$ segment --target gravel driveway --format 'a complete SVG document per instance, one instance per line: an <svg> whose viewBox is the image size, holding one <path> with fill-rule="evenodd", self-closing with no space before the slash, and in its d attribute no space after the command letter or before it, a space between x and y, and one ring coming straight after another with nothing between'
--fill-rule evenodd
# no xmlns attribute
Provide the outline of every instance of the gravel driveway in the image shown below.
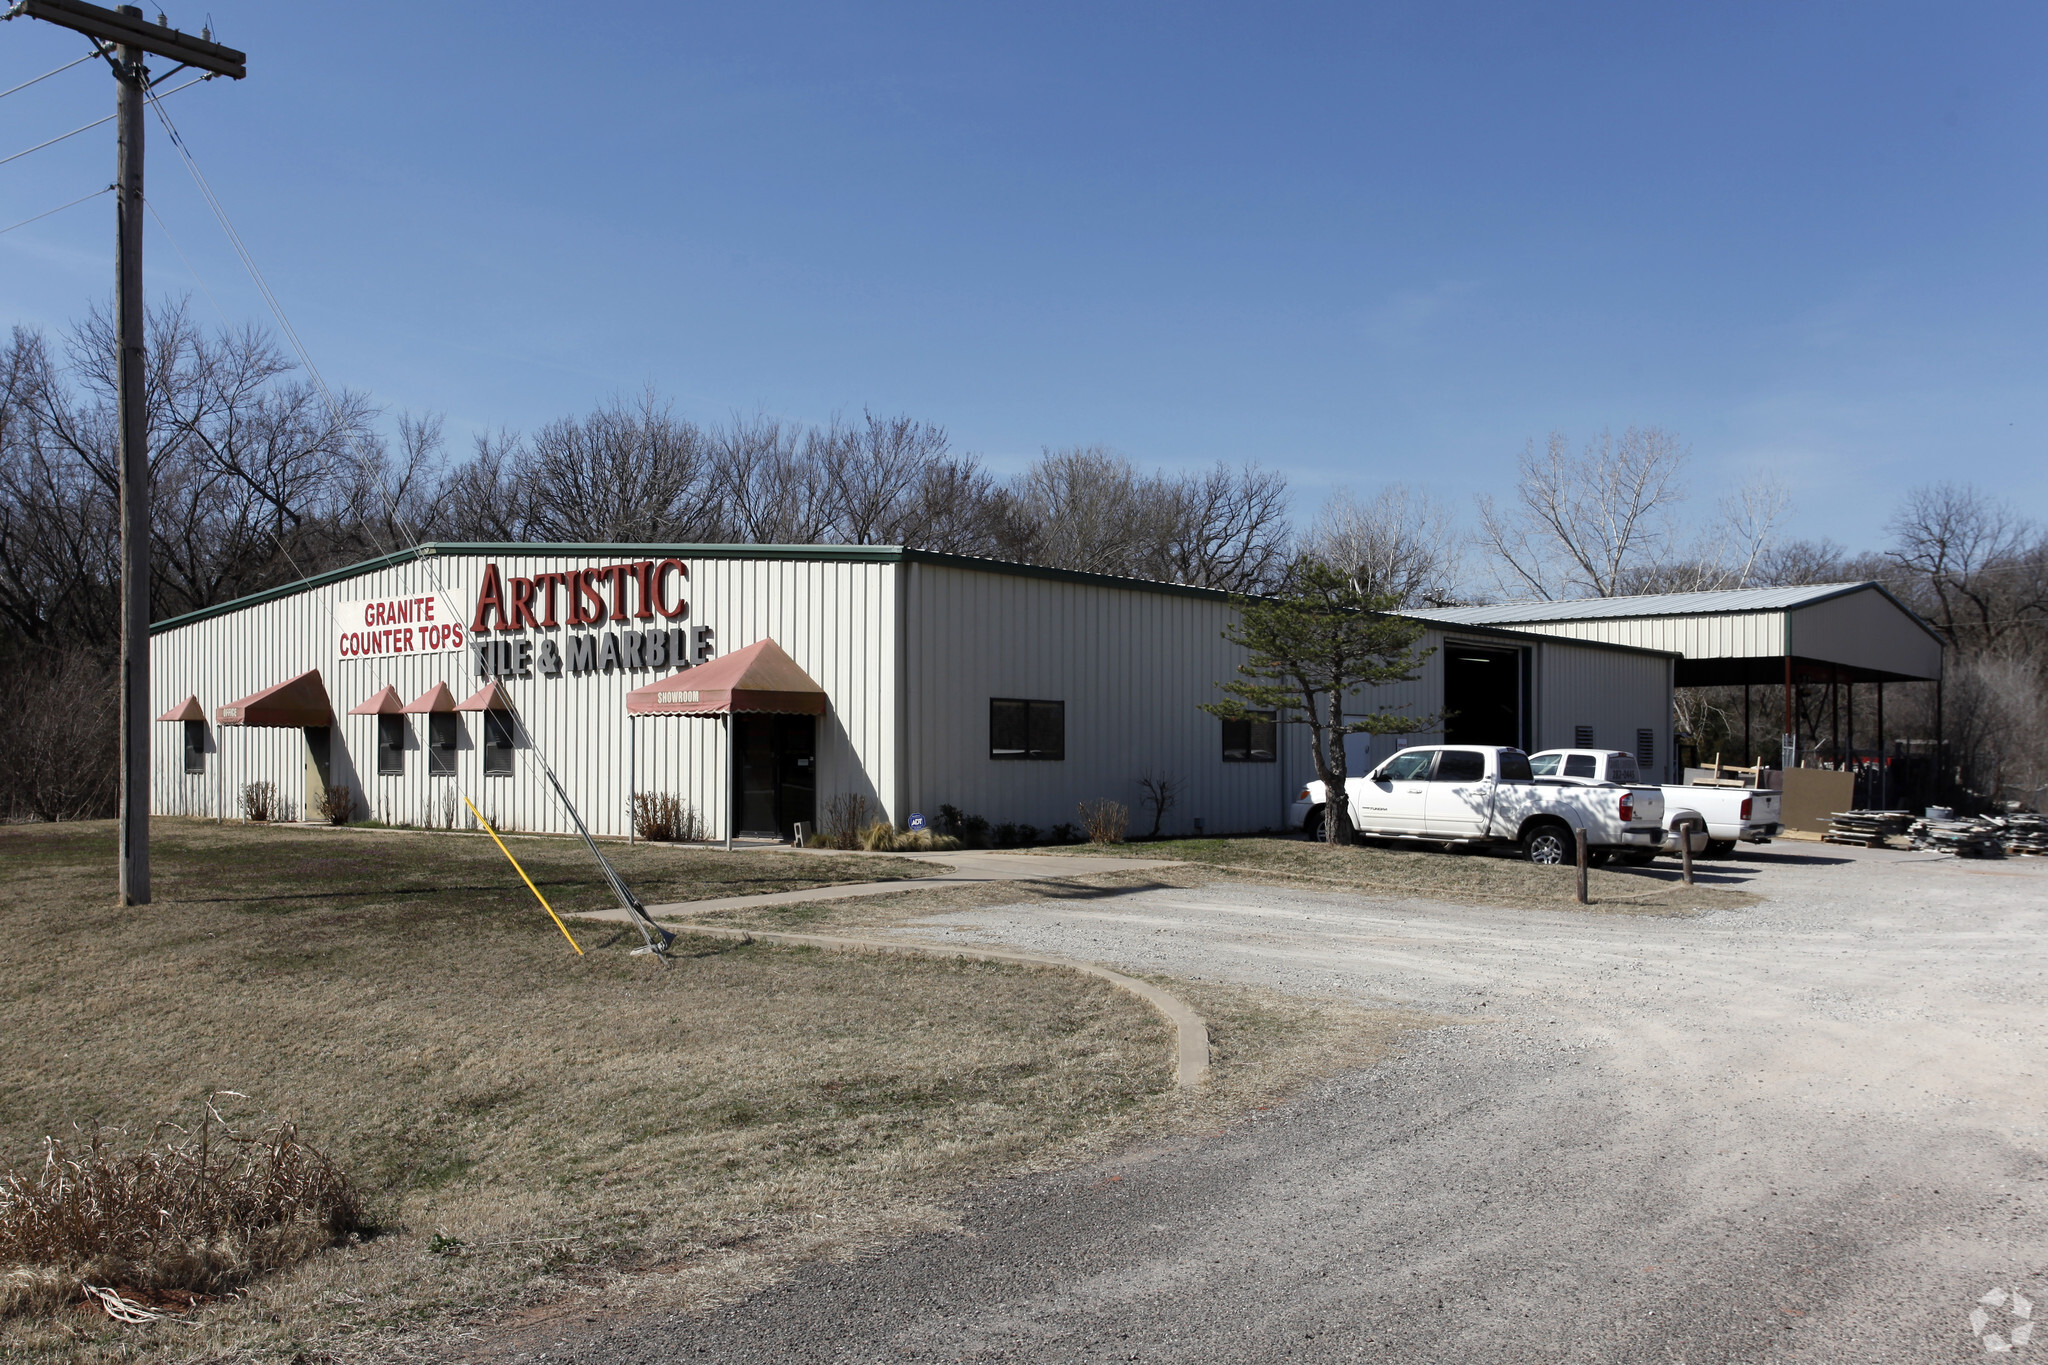
<svg viewBox="0 0 2048 1365"><path fill-rule="evenodd" d="M964 1234L913 1239L853 1265L808 1267L772 1291L708 1317L639 1321L549 1350L550 1359L773 1361L1935 1361L1985 1358L1968 1314L1989 1291L2018 1289L2048 1316L2043 984L2048 866L1785 844L1712 870L1767 899L1760 906L1673 918L1478 909L1234 885L972 911L930 921L1002 943L1191 978L1241 982L1432 1012L1458 1022L1419 1035L1405 1053L1212 1134L1159 1144L1080 1171L1002 1183L975 1198ZM1982 1330L2005 1342L2023 1322L2010 1298L1986 1307Z"/></svg>

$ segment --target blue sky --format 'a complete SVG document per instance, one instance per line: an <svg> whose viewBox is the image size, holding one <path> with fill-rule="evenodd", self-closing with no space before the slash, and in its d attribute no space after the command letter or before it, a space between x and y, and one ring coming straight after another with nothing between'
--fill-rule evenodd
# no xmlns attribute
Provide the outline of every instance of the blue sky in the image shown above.
<svg viewBox="0 0 2048 1365"><path fill-rule="evenodd" d="M813 422L871 407L935 420L1001 470L1019 467L1043 446L1100 442L1159 466L1253 459L1284 468L1308 504L1325 488L1406 479L1460 504L1505 483L1527 439L1658 423L1691 442L1701 511L1730 478L1767 466L1794 488L1797 532L1872 545L1903 486L1949 476L2000 488L2032 516L2048 511L2043 139L2048 11L2015 5L1491 6L399 5L312 6L215 0L169 13L251 52L250 79L190 89L169 108L325 375L389 407L445 413L451 435L537 423L652 384L699 420L760 411ZM58 329L111 291L112 206L104 198L0 237L0 320ZM198 277L150 225L151 295L189 293L201 319L268 319L165 140L152 128L151 195ZM112 178L111 125L0 168L0 227L96 188ZM0 156L111 110L111 79L87 65L0 102ZM70 58L81 40L40 24L0 24L0 89Z"/></svg>

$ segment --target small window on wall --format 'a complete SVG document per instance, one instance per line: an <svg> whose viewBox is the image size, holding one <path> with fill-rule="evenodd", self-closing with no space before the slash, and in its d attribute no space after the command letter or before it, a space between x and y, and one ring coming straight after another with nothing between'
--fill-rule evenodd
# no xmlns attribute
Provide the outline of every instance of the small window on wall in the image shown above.
<svg viewBox="0 0 2048 1365"><path fill-rule="evenodd" d="M404 770L404 755L405 721L401 715L379 715L378 723L377 769L380 775L402 775Z"/></svg>
<svg viewBox="0 0 2048 1365"><path fill-rule="evenodd" d="M1226 762L1274 762L1276 755L1275 742L1276 716L1273 711L1249 713L1246 717L1222 720L1222 759Z"/></svg>
<svg viewBox="0 0 2048 1365"><path fill-rule="evenodd" d="M514 725L511 713L486 710L483 714L485 732L482 768L486 775L504 775L513 772Z"/></svg>
<svg viewBox="0 0 2048 1365"><path fill-rule="evenodd" d="M1637 748L1636 757L1639 768L1644 772L1655 771L1655 733L1653 729L1644 728L1637 731Z"/></svg>
<svg viewBox="0 0 2048 1365"><path fill-rule="evenodd" d="M206 722L200 720L188 720L183 723L183 746L184 772L188 774L202 774L205 770Z"/></svg>
<svg viewBox="0 0 2048 1365"><path fill-rule="evenodd" d="M428 772L434 775L453 775L456 771L459 725L458 717L450 713L429 713Z"/></svg>
<svg viewBox="0 0 2048 1365"><path fill-rule="evenodd" d="M995 759L1044 760L1064 760L1064 701L1054 701L995 698L990 701L990 758Z"/></svg>

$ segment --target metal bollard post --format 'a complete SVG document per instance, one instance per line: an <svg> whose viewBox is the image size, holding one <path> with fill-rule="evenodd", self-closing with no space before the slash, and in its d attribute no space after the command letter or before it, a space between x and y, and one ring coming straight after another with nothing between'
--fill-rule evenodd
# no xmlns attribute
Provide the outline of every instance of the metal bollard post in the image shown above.
<svg viewBox="0 0 2048 1365"><path fill-rule="evenodd" d="M1681 823L1680 832L1682 873L1684 885L1694 885L1692 839L1696 826L1694 821L1688 820Z"/></svg>
<svg viewBox="0 0 2048 1365"><path fill-rule="evenodd" d="M1588 892L1588 864L1587 831L1582 827L1574 830L1575 837L1577 877L1576 884L1576 900L1578 904L1584 905L1589 903Z"/></svg>

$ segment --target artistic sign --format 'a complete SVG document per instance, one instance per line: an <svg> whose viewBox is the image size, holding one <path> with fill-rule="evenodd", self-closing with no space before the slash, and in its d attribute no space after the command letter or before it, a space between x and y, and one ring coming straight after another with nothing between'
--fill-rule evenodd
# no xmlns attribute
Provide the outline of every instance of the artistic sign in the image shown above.
<svg viewBox="0 0 2048 1365"><path fill-rule="evenodd" d="M681 560L672 558L537 574L531 577L504 576L496 563L486 564L469 627L474 673L483 678L521 678L691 667L714 657L713 632L710 626L682 624L689 617L688 568ZM615 622L655 624L615 631L594 629ZM525 632L555 632L533 638Z"/></svg>
<svg viewBox="0 0 2048 1365"><path fill-rule="evenodd" d="M337 652L342 659L368 659L451 652L463 649L469 633L460 621L459 611L430 594L337 602L335 609Z"/></svg>

